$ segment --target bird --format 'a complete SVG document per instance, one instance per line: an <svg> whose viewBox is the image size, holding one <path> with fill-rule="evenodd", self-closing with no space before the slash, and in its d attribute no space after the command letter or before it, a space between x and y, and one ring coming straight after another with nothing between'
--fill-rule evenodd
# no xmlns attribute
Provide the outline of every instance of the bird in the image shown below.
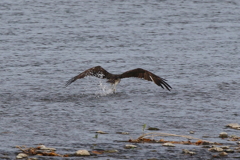
<svg viewBox="0 0 240 160"><path fill-rule="evenodd" d="M105 79L107 79L107 83L111 83L113 90L114 94L116 91L116 86L119 82L120 84L121 79L126 78L134 77L136 78L140 78L145 80L154 82L157 85L163 88L163 89L165 88L170 91L173 88L166 82L167 80L160 77L156 75L151 72L141 68L138 68L127 71L121 74L112 74L110 73L100 66L96 66L91 68L68 80L65 85L66 87L78 79L85 78L83 77L90 76L94 76L98 78Z"/></svg>

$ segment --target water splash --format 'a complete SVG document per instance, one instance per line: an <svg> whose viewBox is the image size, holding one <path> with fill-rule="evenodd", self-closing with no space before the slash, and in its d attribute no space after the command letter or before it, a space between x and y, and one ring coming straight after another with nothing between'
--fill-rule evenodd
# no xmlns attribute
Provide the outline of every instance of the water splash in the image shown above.
<svg viewBox="0 0 240 160"><path fill-rule="evenodd" d="M104 96L111 94L115 93L114 92L114 89L109 85L105 83L100 80L99 83L99 87L101 90L96 92L95 94L97 95Z"/></svg>

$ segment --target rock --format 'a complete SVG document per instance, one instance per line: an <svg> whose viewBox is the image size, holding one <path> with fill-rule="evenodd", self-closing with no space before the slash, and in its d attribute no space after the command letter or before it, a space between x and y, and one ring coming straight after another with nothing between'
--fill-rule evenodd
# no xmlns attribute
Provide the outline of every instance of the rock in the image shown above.
<svg viewBox="0 0 240 160"><path fill-rule="evenodd" d="M183 149L182 152L184 154L188 154L193 155L197 153L187 150L188 149Z"/></svg>
<svg viewBox="0 0 240 160"><path fill-rule="evenodd" d="M240 147L237 147L235 148L236 152L240 153Z"/></svg>
<svg viewBox="0 0 240 160"><path fill-rule="evenodd" d="M224 150L222 148L218 147L215 147L208 149L209 151L216 152L222 152Z"/></svg>
<svg viewBox="0 0 240 160"><path fill-rule="evenodd" d="M98 130L100 131L95 132L97 133L102 134L109 134L105 132Z"/></svg>
<svg viewBox="0 0 240 160"><path fill-rule="evenodd" d="M230 149L226 149L225 152L230 153L234 153L234 150Z"/></svg>
<svg viewBox="0 0 240 160"><path fill-rule="evenodd" d="M157 131L161 129L154 127L149 127L148 130L153 130Z"/></svg>
<svg viewBox="0 0 240 160"><path fill-rule="evenodd" d="M90 156L90 153L86 150L79 150L77 151L76 151L75 155L78 156Z"/></svg>
<svg viewBox="0 0 240 160"><path fill-rule="evenodd" d="M203 140L202 145L210 145L210 142L206 141L204 141Z"/></svg>
<svg viewBox="0 0 240 160"><path fill-rule="evenodd" d="M126 147L124 148L128 149L137 148L137 146L136 145L128 144L124 146Z"/></svg>
<svg viewBox="0 0 240 160"><path fill-rule="evenodd" d="M230 127L231 128L240 130L240 125L237 123L231 123L229 124L225 127Z"/></svg>
<svg viewBox="0 0 240 160"><path fill-rule="evenodd" d="M194 131L189 131L190 134L194 134L196 132Z"/></svg>
<svg viewBox="0 0 240 160"><path fill-rule="evenodd" d="M107 150L104 152L109 153L117 153L119 151L117 150L111 149L113 150Z"/></svg>
<svg viewBox="0 0 240 160"><path fill-rule="evenodd" d="M222 152L218 154L221 156L227 156L229 154L225 152Z"/></svg>
<svg viewBox="0 0 240 160"><path fill-rule="evenodd" d="M118 134L128 135L130 133L128 132L115 132Z"/></svg>
<svg viewBox="0 0 240 160"><path fill-rule="evenodd" d="M44 145L41 145L37 147L41 150L47 150L56 151L56 149L54 148L49 148Z"/></svg>
<svg viewBox="0 0 240 160"><path fill-rule="evenodd" d="M220 156L218 155L212 155L212 158L220 158Z"/></svg>
<svg viewBox="0 0 240 160"><path fill-rule="evenodd" d="M171 143L164 143L163 146L170 147L175 147L175 145Z"/></svg>
<svg viewBox="0 0 240 160"><path fill-rule="evenodd" d="M39 145L38 148L41 149L45 149L47 147L44 145Z"/></svg>
<svg viewBox="0 0 240 160"><path fill-rule="evenodd" d="M215 149L218 153L219 152L223 151L223 149L219 147L215 147Z"/></svg>
<svg viewBox="0 0 240 160"><path fill-rule="evenodd" d="M231 135L231 136L228 137L234 139L239 139L239 137L235 135Z"/></svg>
<svg viewBox="0 0 240 160"><path fill-rule="evenodd" d="M28 155L24 153L20 153L15 157L18 159L20 159L28 157Z"/></svg>
<svg viewBox="0 0 240 160"><path fill-rule="evenodd" d="M221 132L219 135L220 138L228 138L228 134L225 132Z"/></svg>
<svg viewBox="0 0 240 160"><path fill-rule="evenodd" d="M225 149L229 149L229 146L222 146L219 148Z"/></svg>

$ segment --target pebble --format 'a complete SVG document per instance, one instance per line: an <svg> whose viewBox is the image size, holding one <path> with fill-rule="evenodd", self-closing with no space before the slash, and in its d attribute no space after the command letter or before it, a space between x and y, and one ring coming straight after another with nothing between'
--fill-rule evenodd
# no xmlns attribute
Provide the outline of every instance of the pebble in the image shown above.
<svg viewBox="0 0 240 160"><path fill-rule="evenodd" d="M130 133L128 132L115 132L118 134L128 135Z"/></svg>
<svg viewBox="0 0 240 160"><path fill-rule="evenodd" d="M220 156L218 155L212 155L212 158L220 158Z"/></svg>
<svg viewBox="0 0 240 160"><path fill-rule="evenodd" d="M175 145L171 143L164 143L163 146L170 147L175 147Z"/></svg>
<svg viewBox="0 0 240 160"><path fill-rule="evenodd" d="M230 149L226 149L225 152L230 153L234 153L234 150Z"/></svg>
<svg viewBox="0 0 240 160"><path fill-rule="evenodd" d="M210 142L206 141L204 141L203 140L202 145L210 145Z"/></svg>
<svg viewBox="0 0 240 160"><path fill-rule="evenodd" d="M215 147L208 149L209 151L216 152L222 152L224 150L222 148L218 147Z"/></svg>
<svg viewBox="0 0 240 160"><path fill-rule="evenodd" d="M39 148L41 150L47 150L56 151L56 149L54 148L49 148L44 145L40 145Z"/></svg>
<svg viewBox="0 0 240 160"><path fill-rule="evenodd" d="M225 149L229 149L229 146L222 146L219 148Z"/></svg>
<svg viewBox="0 0 240 160"><path fill-rule="evenodd" d="M111 150L107 150L104 152L109 153L117 153L119 151L117 150L113 150L115 149Z"/></svg>
<svg viewBox="0 0 240 160"><path fill-rule="evenodd" d="M219 135L220 138L228 138L228 134L225 132L221 132Z"/></svg>
<svg viewBox="0 0 240 160"><path fill-rule="evenodd" d="M102 134L109 134L105 132L98 130L100 131L95 132L97 133Z"/></svg>
<svg viewBox="0 0 240 160"><path fill-rule="evenodd" d="M236 152L240 153L240 147L237 147L235 148Z"/></svg>
<svg viewBox="0 0 240 160"><path fill-rule="evenodd" d="M24 153L20 153L15 157L18 159L20 159L28 157L28 155Z"/></svg>
<svg viewBox="0 0 240 160"><path fill-rule="evenodd" d="M225 152L222 152L218 154L221 156L227 156L229 154Z"/></svg>
<svg viewBox="0 0 240 160"><path fill-rule="evenodd" d="M232 135L228 137L235 139L238 139L239 137L235 135Z"/></svg>
<svg viewBox="0 0 240 160"><path fill-rule="evenodd" d="M197 153L190 151L186 149L184 149L183 148L182 153L187 154L193 155Z"/></svg>
<svg viewBox="0 0 240 160"><path fill-rule="evenodd" d="M138 147L136 145L129 144L125 145L126 150L127 149L136 148Z"/></svg>
<svg viewBox="0 0 240 160"><path fill-rule="evenodd" d="M75 154L77 155L75 156L90 156L90 153L86 150L79 150L78 151L77 150Z"/></svg>
<svg viewBox="0 0 240 160"><path fill-rule="evenodd" d="M154 131L161 130L159 128L151 127L149 127L148 130L156 130Z"/></svg>
<svg viewBox="0 0 240 160"><path fill-rule="evenodd" d="M231 123L226 126L231 128L240 130L240 125L237 123Z"/></svg>
<svg viewBox="0 0 240 160"><path fill-rule="evenodd" d="M202 141L202 145L210 145L210 142L206 141Z"/></svg>

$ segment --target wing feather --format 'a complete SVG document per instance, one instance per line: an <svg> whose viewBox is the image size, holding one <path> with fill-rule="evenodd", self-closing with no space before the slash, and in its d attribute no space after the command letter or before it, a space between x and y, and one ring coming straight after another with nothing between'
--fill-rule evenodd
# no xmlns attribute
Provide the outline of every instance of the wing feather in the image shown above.
<svg viewBox="0 0 240 160"><path fill-rule="evenodd" d="M107 78L107 77L110 73L105 70L105 69L100 66L96 66L96 67L91 68L87 70L72 78L67 81L65 85L66 87L78 79L85 78L83 77L90 76L94 76L98 78Z"/></svg>
<svg viewBox="0 0 240 160"><path fill-rule="evenodd" d="M164 90L164 86L167 90L171 91L169 90L172 88L166 81L166 80L154 74L153 73L143 69L139 68L135 69L132 70L128 71L127 71L121 74L121 78L125 78L134 77L144 79L150 81L152 81L157 85L163 88Z"/></svg>

